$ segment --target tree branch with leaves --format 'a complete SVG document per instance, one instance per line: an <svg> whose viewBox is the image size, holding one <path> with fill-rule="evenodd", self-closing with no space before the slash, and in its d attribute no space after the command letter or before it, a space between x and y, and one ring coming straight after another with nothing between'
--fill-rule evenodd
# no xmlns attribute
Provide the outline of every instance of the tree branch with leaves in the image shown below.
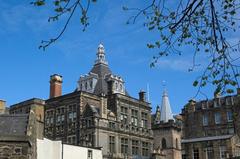
<svg viewBox="0 0 240 159"><path fill-rule="evenodd" d="M207 63L201 75L193 82L193 86L198 87L197 95L201 92L201 88L205 87L208 83L215 87L215 94L233 93L235 87L239 88L239 61L240 41L233 43L230 35L239 32L240 2L237 0L179 0L175 1L159 0L151 0L147 6L143 8L134 7L134 8L124 6L123 10L133 13L132 14L127 21L128 24L133 24L142 16L146 18L144 24L150 32L154 30L159 37L157 41L147 44L148 48L152 49L156 49L158 53L153 57L153 61L149 66L154 67L158 62L161 57L177 54L178 55L189 54L189 52L181 52L182 48L186 46L192 47L194 51L190 53L192 56L192 66L188 71L193 71L199 67L203 67L203 63L198 63L197 56L202 55L206 58ZM80 21L84 31L89 24L88 19L89 21L88 13L90 5L97 0L49 0L48 3L54 6L54 11L55 15L49 17L48 21L50 22L59 20L63 15L67 15L68 17L62 29L57 36L46 41L44 39L39 47L44 50L59 39L63 34L68 26L70 21L75 13L79 15ZM44 6L47 2L44 0L37 0L31 3L36 6Z"/></svg>
<svg viewBox="0 0 240 159"><path fill-rule="evenodd" d="M76 15L77 9L80 10L80 14L78 14L80 19L80 22L83 27L83 31L85 31L86 27L89 25L88 18L89 18L87 15L91 2L92 3L96 2L96 0L51 0L53 1L49 1L50 5L53 5L54 7L53 11L54 15L49 17L48 20L48 22L52 22L57 21L64 15L68 16L67 17L67 19L63 27L59 33L58 32L57 36L48 40L42 40L41 44L39 47L39 49L43 49L44 50L49 46L55 42L63 35L67 28L71 19L75 13ZM38 7L46 5L46 0L38 0L31 2L31 4Z"/></svg>
<svg viewBox="0 0 240 159"><path fill-rule="evenodd" d="M153 61L150 66L153 67L158 63L160 57L176 54L180 55L189 53L187 52L182 52L180 48L187 46L193 47L194 51L192 54L193 55L192 66L188 71L193 71L202 65L197 63L196 55L203 54L208 60L208 62L201 76L200 76L193 82L193 86L198 87L197 95L201 92L201 88L209 84L215 85L215 94L233 93L233 87L239 87L239 49L240 41L233 43L228 35L235 32L239 31L239 15L240 2L237 0L182 0L178 1L154 0L151 5L144 9L123 7L124 10L132 12L134 15L129 18L128 23L134 23L141 13L146 19L145 25L149 31L156 30L159 36L159 40L146 45L151 49L158 49L158 54L153 57Z"/></svg>

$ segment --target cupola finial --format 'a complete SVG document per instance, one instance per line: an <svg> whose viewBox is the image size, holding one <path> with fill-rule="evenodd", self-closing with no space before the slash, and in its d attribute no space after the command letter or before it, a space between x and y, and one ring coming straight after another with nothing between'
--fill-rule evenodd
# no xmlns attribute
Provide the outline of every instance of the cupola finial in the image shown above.
<svg viewBox="0 0 240 159"><path fill-rule="evenodd" d="M97 50L97 61L96 59L95 64L101 63L106 64L107 64L107 62L105 58L105 51L104 47L102 43L100 43Z"/></svg>

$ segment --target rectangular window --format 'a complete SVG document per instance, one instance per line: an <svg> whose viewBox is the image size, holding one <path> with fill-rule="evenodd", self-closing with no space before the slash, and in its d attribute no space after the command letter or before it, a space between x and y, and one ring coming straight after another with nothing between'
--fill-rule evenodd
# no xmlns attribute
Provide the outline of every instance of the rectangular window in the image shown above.
<svg viewBox="0 0 240 159"><path fill-rule="evenodd" d="M195 148L193 150L193 159L199 159L199 150Z"/></svg>
<svg viewBox="0 0 240 159"><path fill-rule="evenodd" d="M128 139L126 138L121 138L121 153L124 154L128 154Z"/></svg>
<svg viewBox="0 0 240 159"><path fill-rule="evenodd" d="M207 102L202 102L202 109L207 109Z"/></svg>
<svg viewBox="0 0 240 159"><path fill-rule="evenodd" d="M139 141L137 140L132 140L132 155L138 155L139 153Z"/></svg>
<svg viewBox="0 0 240 159"><path fill-rule="evenodd" d="M51 117L50 120L50 124L53 124L53 117Z"/></svg>
<svg viewBox="0 0 240 159"><path fill-rule="evenodd" d="M220 159L226 159L227 157L227 150L226 146L220 146Z"/></svg>
<svg viewBox="0 0 240 159"><path fill-rule="evenodd" d="M68 143L71 144L72 142L72 137L68 137Z"/></svg>
<svg viewBox="0 0 240 159"><path fill-rule="evenodd" d="M187 155L186 154L182 154L182 159L187 159Z"/></svg>
<svg viewBox="0 0 240 159"><path fill-rule="evenodd" d="M65 118L63 113L61 116L61 121L63 122Z"/></svg>
<svg viewBox="0 0 240 159"><path fill-rule="evenodd" d="M74 135L72 138L72 144L76 144L76 137Z"/></svg>
<svg viewBox="0 0 240 159"><path fill-rule="evenodd" d="M229 134L234 134L234 128L229 128L228 131Z"/></svg>
<svg viewBox="0 0 240 159"><path fill-rule="evenodd" d="M68 112L68 117L69 121L73 121L73 113L71 111L69 114Z"/></svg>
<svg viewBox="0 0 240 159"><path fill-rule="evenodd" d="M233 116L232 111L227 111L227 121L229 122L233 121Z"/></svg>
<svg viewBox="0 0 240 159"><path fill-rule="evenodd" d="M141 114L142 121L141 119L141 127L146 128L147 128L148 123L147 120L147 113L143 112Z"/></svg>
<svg viewBox="0 0 240 159"><path fill-rule="evenodd" d="M49 118L46 118L46 124L48 125L50 122Z"/></svg>
<svg viewBox="0 0 240 159"><path fill-rule="evenodd" d="M61 119L61 116L59 115L57 115L57 123L60 123Z"/></svg>
<svg viewBox="0 0 240 159"><path fill-rule="evenodd" d="M209 115L205 114L203 116L203 126L207 126L208 124L208 116Z"/></svg>
<svg viewBox="0 0 240 159"><path fill-rule="evenodd" d="M227 97L226 100L226 105L233 105L233 98L231 97Z"/></svg>
<svg viewBox="0 0 240 159"><path fill-rule="evenodd" d="M213 147L207 147L206 150L206 158L209 159L213 159L214 157Z"/></svg>
<svg viewBox="0 0 240 159"><path fill-rule="evenodd" d="M73 119L76 119L76 115L77 116L76 112L73 112Z"/></svg>
<svg viewBox="0 0 240 159"><path fill-rule="evenodd" d="M221 122L221 117L220 112L216 112L214 115L215 120L215 124L220 124Z"/></svg>
<svg viewBox="0 0 240 159"><path fill-rule="evenodd" d="M92 159L93 157L92 150L88 150L88 159Z"/></svg>
<svg viewBox="0 0 240 159"><path fill-rule="evenodd" d="M125 107L121 107L121 114L120 118L122 123L127 124L127 119L128 121L127 117L128 119L128 109Z"/></svg>
<svg viewBox="0 0 240 159"><path fill-rule="evenodd" d="M147 142L142 142L142 156L149 156L149 143Z"/></svg>
<svg viewBox="0 0 240 159"><path fill-rule="evenodd" d="M137 126L138 124L138 111L133 109L132 110L132 114L131 119L132 125Z"/></svg>
<svg viewBox="0 0 240 159"><path fill-rule="evenodd" d="M114 122L109 122L109 128L114 129L116 128L116 126Z"/></svg>
<svg viewBox="0 0 240 159"><path fill-rule="evenodd" d="M214 107L219 107L221 103L220 104L220 99L218 98L214 100Z"/></svg>
<svg viewBox="0 0 240 159"><path fill-rule="evenodd" d="M109 147L110 153L115 153L115 137L113 136L109 136Z"/></svg>

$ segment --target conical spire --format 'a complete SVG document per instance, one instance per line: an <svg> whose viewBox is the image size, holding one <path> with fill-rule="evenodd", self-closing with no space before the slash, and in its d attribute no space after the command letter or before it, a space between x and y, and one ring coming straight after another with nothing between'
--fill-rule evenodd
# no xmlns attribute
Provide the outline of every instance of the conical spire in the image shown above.
<svg viewBox="0 0 240 159"><path fill-rule="evenodd" d="M97 55L96 53L97 57L97 60L96 58L95 64L103 63L104 64L108 64L105 58L105 51L104 47L102 43L100 43L97 50Z"/></svg>
<svg viewBox="0 0 240 159"><path fill-rule="evenodd" d="M161 112L161 116L160 121L167 122L169 121L167 120L173 119L173 116L169 100L167 93L166 89L165 91L164 89L162 99Z"/></svg>

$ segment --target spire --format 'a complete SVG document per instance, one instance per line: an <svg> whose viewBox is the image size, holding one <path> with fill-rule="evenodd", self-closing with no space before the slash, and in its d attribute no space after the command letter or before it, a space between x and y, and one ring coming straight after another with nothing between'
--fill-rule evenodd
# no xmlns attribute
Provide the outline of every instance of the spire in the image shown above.
<svg viewBox="0 0 240 159"><path fill-rule="evenodd" d="M96 53L97 57L97 60L96 58L95 64L99 64L100 63L108 65L106 64L108 64L105 58L105 51L104 47L102 43L100 43L97 50L97 55Z"/></svg>
<svg viewBox="0 0 240 159"><path fill-rule="evenodd" d="M160 121L167 122L168 122L168 120L172 119L173 121L173 116L169 100L168 95L166 89L164 89L162 99L161 112L161 116Z"/></svg>

